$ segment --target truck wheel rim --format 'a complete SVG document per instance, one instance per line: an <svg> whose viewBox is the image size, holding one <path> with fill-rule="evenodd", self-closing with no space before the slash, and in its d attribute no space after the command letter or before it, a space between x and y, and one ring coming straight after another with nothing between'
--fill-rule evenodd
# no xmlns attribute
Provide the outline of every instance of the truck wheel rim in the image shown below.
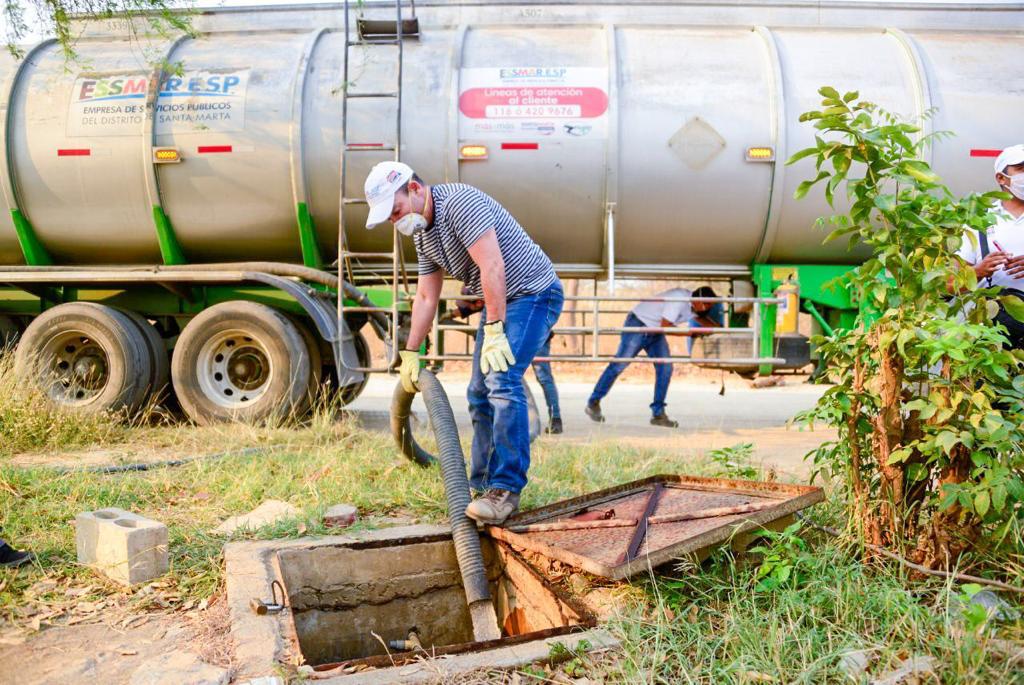
<svg viewBox="0 0 1024 685"><path fill-rule="evenodd" d="M109 359L107 353L99 343L81 331L67 331L53 337L44 348L43 357L45 359L43 371L49 378L47 393L52 399L63 404L74 405L88 404L103 392L109 380Z"/></svg>
<svg viewBox="0 0 1024 685"><path fill-rule="evenodd" d="M269 353L263 343L248 332L240 330L228 330L220 333L208 340L200 350L197 361L198 381L203 394L211 401L220 407L231 410L240 410L252 405L266 393L274 372Z"/></svg>

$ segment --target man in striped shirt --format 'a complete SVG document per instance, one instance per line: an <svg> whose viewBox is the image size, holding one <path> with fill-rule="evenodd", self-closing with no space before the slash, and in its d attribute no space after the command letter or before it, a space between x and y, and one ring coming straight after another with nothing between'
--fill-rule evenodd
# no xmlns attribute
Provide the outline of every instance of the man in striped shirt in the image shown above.
<svg viewBox="0 0 1024 685"><path fill-rule="evenodd" d="M473 295L484 299L484 309L476 339L471 380L467 394L474 429L470 484L480 495L467 507L466 514L481 523L498 525L517 510L530 462L529 424L527 404L522 384L523 375L559 317L564 299L561 284L549 259L505 208L482 191L464 184L426 185L406 164L385 161L375 166L368 176L364 187L370 209L366 227L370 228L389 219L403 235L412 236L418 256L419 276L406 349L401 351L401 380L407 391L415 393L420 365L419 349L427 334L439 302L445 273L465 284Z"/></svg>

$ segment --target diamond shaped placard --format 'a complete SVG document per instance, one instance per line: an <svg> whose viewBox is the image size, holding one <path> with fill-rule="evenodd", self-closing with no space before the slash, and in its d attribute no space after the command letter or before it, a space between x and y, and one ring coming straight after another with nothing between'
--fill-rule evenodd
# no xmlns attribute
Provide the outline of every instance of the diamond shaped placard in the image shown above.
<svg viewBox="0 0 1024 685"><path fill-rule="evenodd" d="M669 140L669 146L676 154L691 170L697 171L702 169L726 147L726 141L711 125L699 117L695 117L689 119Z"/></svg>

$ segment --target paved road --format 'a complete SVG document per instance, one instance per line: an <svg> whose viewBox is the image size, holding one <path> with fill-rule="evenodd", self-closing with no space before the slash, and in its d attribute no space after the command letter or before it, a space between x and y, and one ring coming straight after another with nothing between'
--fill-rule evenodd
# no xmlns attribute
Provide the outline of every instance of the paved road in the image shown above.
<svg viewBox="0 0 1024 685"><path fill-rule="evenodd" d="M779 387L754 389L736 376L727 381L725 395L719 395L719 380L673 379L668 398L668 414L681 423L676 430L649 425L652 384L645 382L618 382L602 403L607 420L604 424L593 423L583 412L593 384L574 381L558 382L565 434L546 438L592 443L627 438L634 444L681 452L720 448L746 442L755 443L755 459L786 475L802 480L810 473L802 458L824 440L834 438L834 432L827 430L804 431L787 427L787 422L799 411L812 407L826 387L807 384L796 378ZM387 412L396 377L374 376L360 398L349 407L358 412L364 425L374 430L387 430ZM456 418L463 430L469 430L470 424L465 398L466 377L441 375L442 380L452 400ZM530 386L545 416L542 391L529 374ZM419 397L414 405L414 412L426 414Z"/></svg>

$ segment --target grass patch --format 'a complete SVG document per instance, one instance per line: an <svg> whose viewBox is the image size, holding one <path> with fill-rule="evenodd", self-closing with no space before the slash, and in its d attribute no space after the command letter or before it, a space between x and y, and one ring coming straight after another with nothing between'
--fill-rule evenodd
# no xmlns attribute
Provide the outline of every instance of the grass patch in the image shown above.
<svg viewBox="0 0 1024 685"><path fill-rule="evenodd" d="M752 682L815 683L866 682L897 666L900 660L916 654L935 657L937 679L926 677L922 682L963 683L1024 683L1020 664L1012 664L991 640L997 628L1001 639L1022 640L1024 628L1020 622L989 625L985 630L971 632L965 628L961 589L955 584L910 581L897 566L861 564L841 543L804 534L811 539L807 552L800 557L802 580L758 592L758 564L745 564L721 553L700 569L680 565L673 574L641 583L648 599L612 625L625 646L624 657L616 662L611 679L629 682L695 683L748 683ZM870 677L849 678L840 667L841 656L850 650L871 650Z"/></svg>
<svg viewBox="0 0 1024 685"><path fill-rule="evenodd" d="M89 445L102 445L123 441L133 433L133 429L149 421L149 415L129 423L108 414L77 412L59 407L49 402L44 392L35 385L20 381L14 371L14 354L0 351L0 457L37 450L60 449Z"/></svg>

